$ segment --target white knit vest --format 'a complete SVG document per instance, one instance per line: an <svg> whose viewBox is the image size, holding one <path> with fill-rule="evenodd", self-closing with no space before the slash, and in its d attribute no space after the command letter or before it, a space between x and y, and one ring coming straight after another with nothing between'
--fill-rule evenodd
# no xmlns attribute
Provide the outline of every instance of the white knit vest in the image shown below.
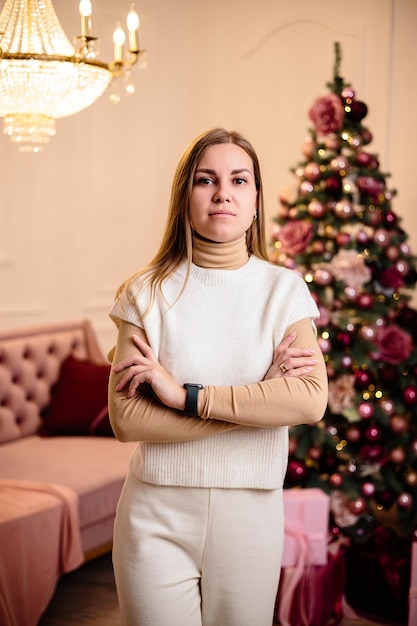
<svg viewBox="0 0 417 626"><path fill-rule="evenodd" d="M280 342L287 327L302 319L318 317L318 311L305 283L296 273L251 256L246 264L236 270L208 269L193 265L185 290L177 300L185 281L186 269L185 263L163 285L163 297L159 292L148 316L141 318L148 304L149 292L143 289L133 304L125 298L113 307L110 317L122 319L144 328L148 339L160 362L177 381L224 386L231 385L247 385L262 380L272 361L274 349ZM204 487L273 489L282 487L287 465L288 447L288 428L284 427L270 429L247 427L193 441L173 443L140 443L131 461L131 470L143 481L163 485ZM133 285L132 293L138 292Z"/></svg>

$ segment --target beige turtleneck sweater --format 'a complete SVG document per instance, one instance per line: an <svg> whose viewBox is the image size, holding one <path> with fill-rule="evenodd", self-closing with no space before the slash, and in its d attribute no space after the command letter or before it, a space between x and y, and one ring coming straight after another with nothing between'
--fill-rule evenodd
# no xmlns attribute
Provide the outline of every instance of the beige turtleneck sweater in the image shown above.
<svg viewBox="0 0 417 626"><path fill-rule="evenodd" d="M148 315L142 320L141 312L147 308L148 292L140 294L133 305L126 297L112 307L111 316L119 327L114 363L137 351L132 341L132 334L139 334L149 342L162 364L178 382L200 382L205 386L198 397L201 419L184 417L182 413L163 406L150 395L140 393L129 399L125 392L114 392L120 374L111 373L109 385L109 410L114 433L122 441L135 440L140 442L132 461L132 470L143 480L160 484L178 484L192 486L275 488L282 486L287 457L287 425L318 421L323 415L327 400L327 379L324 364L311 321L317 314L317 309L303 280L294 273L253 257L249 258L244 238L231 244L220 244L195 239L192 267L186 288L178 300L186 274L186 263L163 284L164 296L158 295ZM293 345L313 349L319 362L310 375L297 378L286 377L264 381L263 377L271 364L274 349L294 329L298 333Z"/></svg>

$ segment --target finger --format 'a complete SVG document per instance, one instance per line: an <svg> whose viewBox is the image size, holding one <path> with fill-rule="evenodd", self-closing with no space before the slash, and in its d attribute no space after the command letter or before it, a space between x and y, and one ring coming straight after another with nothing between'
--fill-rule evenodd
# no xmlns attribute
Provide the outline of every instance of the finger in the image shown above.
<svg viewBox="0 0 417 626"><path fill-rule="evenodd" d="M129 368L133 366L140 365L142 362L144 357L142 355L136 354L125 358L112 367L113 371L118 372L120 372L125 369Z"/></svg>
<svg viewBox="0 0 417 626"><path fill-rule="evenodd" d="M292 332L275 348L274 355L274 360L276 360L277 356L283 353L293 342L296 338L297 335L296 332Z"/></svg>
<svg viewBox="0 0 417 626"><path fill-rule="evenodd" d="M139 377L143 377L144 373L143 374L144 370L138 371L137 369L129 368L123 375L119 381L116 387L116 391L120 391L126 388L130 384L132 380L136 379ZM140 379L138 385L141 381Z"/></svg>
<svg viewBox="0 0 417 626"><path fill-rule="evenodd" d="M302 367L294 368L289 370L285 373L285 377L300 377L304 375L308 374L312 372L314 368L311 366L304 366Z"/></svg>
<svg viewBox="0 0 417 626"><path fill-rule="evenodd" d="M132 336L135 343L145 357L154 361L156 360L155 354L154 353L152 349L149 345L148 343L143 340L137 335L133 334L135 335Z"/></svg>
<svg viewBox="0 0 417 626"><path fill-rule="evenodd" d="M307 357L311 357L315 352L315 351L311 349L297 348L287 348L285 352L285 357L290 358Z"/></svg>

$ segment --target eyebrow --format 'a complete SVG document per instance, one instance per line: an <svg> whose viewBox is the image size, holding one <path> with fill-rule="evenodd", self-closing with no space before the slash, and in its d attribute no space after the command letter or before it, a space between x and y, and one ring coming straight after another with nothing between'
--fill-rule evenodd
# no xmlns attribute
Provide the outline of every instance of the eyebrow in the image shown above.
<svg viewBox="0 0 417 626"><path fill-rule="evenodd" d="M211 169L205 168L199 168L201 169L197 169L195 173L205 173L213 175L216 175L217 173L216 171ZM239 168L241 169L236 169L231 171L231 174L234 175L242 173L242 172L246 172L253 176L253 174L249 169L245 168Z"/></svg>

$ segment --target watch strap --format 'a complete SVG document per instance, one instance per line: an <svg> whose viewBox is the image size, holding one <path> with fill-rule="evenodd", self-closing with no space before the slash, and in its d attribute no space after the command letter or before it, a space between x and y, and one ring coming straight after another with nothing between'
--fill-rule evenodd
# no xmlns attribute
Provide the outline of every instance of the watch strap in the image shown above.
<svg viewBox="0 0 417 626"><path fill-rule="evenodd" d="M203 385L199 384L190 383L186 383L182 386L186 389L186 400L184 412L184 415L188 417L199 417L198 412L198 402L199 390L203 389Z"/></svg>

